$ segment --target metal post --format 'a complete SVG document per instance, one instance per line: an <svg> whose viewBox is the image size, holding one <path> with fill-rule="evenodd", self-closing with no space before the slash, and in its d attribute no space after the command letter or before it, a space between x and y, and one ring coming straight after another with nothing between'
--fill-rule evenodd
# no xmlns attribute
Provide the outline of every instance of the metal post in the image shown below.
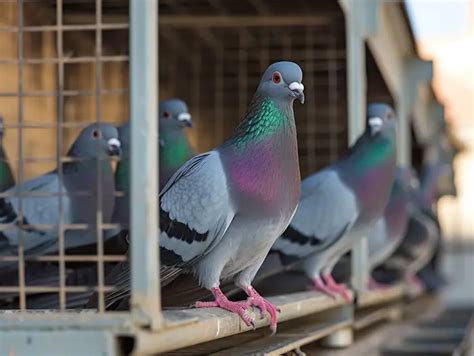
<svg viewBox="0 0 474 356"><path fill-rule="evenodd" d="M348 116L348 126L349 132L348 136L349 144L353 144L363 131L365 126L364 122L366 106L366 86L365 53L364 39L361 33L361 23L362 18L361 14L364 10L363 6L352 1L348 3L349 9L346 13L346 42L347 54Z"/></svg>
<svg viewBox="0 0 474 356"><path fill-rule="evenodd" d="M131 118L131 208L131 260L132 294L131 305L132 315L138 323L144 323L155 329L161 327L160 298L158 268L159 264L158 247L158 213L157 206L158 200L157 137L158 63L157 53L158 39L157 35L158 5L156 0L135 0L130 2L131 18L130 36L131 40L130 48Z"/></svg>
<svg viewBox="0 0 474 356"><path fill-rule="evenodd" d="M362 28L363 12L367 9L354 1L349 1L347 5L346 18L346 33L348 96L348 141L351 146L362 133L365 127L366 93L365 44ZM356 243L352 250L352 268L351 285L358 292L362 292L367 284L367 239L365 236L362 240Z"/></svg>
<svg viewBox="0 0 474 356"><path fill-rule="evenodd" d="M397 101L397 109L398 127L397 138L398 142L397 149L397 159L399 164L407 165L411 165L411 140L410 121L414 105L419 98L419 87L422 82L431 82L433 73L433 65L431 61L424 61L415 57L405 59L402 83L402 90Z"/></svg>

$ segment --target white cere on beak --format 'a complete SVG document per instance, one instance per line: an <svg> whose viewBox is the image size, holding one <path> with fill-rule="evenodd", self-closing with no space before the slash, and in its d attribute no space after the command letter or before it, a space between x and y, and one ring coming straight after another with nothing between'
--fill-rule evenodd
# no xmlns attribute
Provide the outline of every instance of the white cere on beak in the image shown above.
<svg viewBox="0 0 474 356"><path fill-rule="evenodd" d="M383 120L379 117L370 117L368 121L369 125L371 128L372 133L374 133L379 132L383 124Z"/></svg>
<svg viewBox="0 0 474 356"><path fill-rule="evenodd" d="M191 120L191 115L189 113L185 112L186 113L182 113L177 116L179 117L177 117L179 121L187 121Z"/></svg>
<svg viewBox="0 0 474 356"><path fill-rule="evenodd" d="M114 146L118 148L120 148L121 144L119 140L115 138L112 138L107 141L107 142L109 146Z"/></svg>
<svg viewBox="0 0 474 356"><path fill-rule="evenodd" d="M289 89L293 91L300 91L300 92L304 91L304 85L301 83L295 82L293 82L288 85Z"/></svg>

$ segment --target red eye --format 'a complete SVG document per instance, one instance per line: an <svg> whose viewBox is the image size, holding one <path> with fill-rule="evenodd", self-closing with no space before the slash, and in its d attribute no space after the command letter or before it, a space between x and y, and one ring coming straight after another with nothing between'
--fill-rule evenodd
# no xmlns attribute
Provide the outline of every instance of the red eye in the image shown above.
<svg viewBox="0 0 474 356"><path fill-rule="evenodd" d="M279 84L281 81L281 74L278 72L274 72L272 75L272 80L275 84Z"/></svg>
<svg viewBox="0 0 474 356"><path fill-rule="evenodd" d="M99 130L95 129L92 132L92 134L93 138L97 139L101 138L101 132Z"/></svg>
<svg viewBox="0 0 474 356"><path fill-rule="evenodd" d="M163 113L163 117L166 119L169 119L171 115L170 114L168 111L166 111Z"/></svg>

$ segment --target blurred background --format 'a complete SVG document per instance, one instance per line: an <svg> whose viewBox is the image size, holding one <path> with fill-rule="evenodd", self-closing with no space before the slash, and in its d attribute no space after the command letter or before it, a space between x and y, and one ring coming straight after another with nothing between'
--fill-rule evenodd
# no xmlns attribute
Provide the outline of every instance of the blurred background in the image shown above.
<svg viewBox="0 0 474 356"><path fill-rule="evenodd" d="M474 279L472 273L474 269L474 74L474 1L470 0L408 0L407 6L415 34L420 55L425 59L433 59L434 65L433 87L440 100L444 104L447 123L452 134L462 150L456 157L454 162L457 196L445 196L438 202L438 212L447 240L445 257L442 261L446 276L451 285L444 289L444 298L453 303L472 303L474 299Z"/></svg>

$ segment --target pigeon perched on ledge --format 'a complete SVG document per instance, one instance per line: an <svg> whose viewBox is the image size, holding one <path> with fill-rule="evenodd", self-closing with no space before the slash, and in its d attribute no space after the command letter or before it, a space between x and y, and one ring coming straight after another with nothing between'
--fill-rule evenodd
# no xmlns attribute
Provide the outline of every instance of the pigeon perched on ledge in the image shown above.
<svg viewBox="0 0 474 356"><path fill-rule="evenodd" d="M347 287L336 283L331 275L332 269L337 262L357 241L366 236L377 219L382 215L389 196L396 169L396 148L395 115L390 106L383 104L370 104L367 111L367 124L365 133L359 138L347 156L325 169L302 180L300 203L290 226L276 242L272 249L280 254L284 263L293 263L303 268L308 277L312 279L315 288L331 296L342 295L346 300L350 299Z"/></svg>
<svg viewBox="0 0 474 356"><path fill-rule="evenodd" d="M58 226L60 221L64 224L88 224L87 229L66 229L64 236L64 247L66 251L80 251L89 247L94 249L97 239L97 211L100 206L102 223L110 223L114 205L114 175L109 157L121 154L117 128L107 124L92 124L83 129L71 147L67 155L71 160L61 165L62 180L58 168L51 172L17 185L8 190L9 196L0 197L0 222L3 226L0 232L0 255L17 255L21 240L25 255L57 254L59 250ZM9 272L18 267L16 262L1 262L0 273ZM101 200L97 199L99 188ZM60 198L57 193L63 193ZM60 209L60 203L62 207L62 215Z"/></svg>
<svg viewBox="0 0 474 356"><path fill-rule="evenodd" d="M181 272L194 273L201 286L211 291L215 300L211 302L197 302L196 307L219 307L238 314L247 325L255 323L247 311L252 306L256 306L263 312L269 312L271 319L271 328L275 331L277 322L277 308L261 296L251 285L253 279L274 241L287 227L296 209L300 191L300 177L293 103L295 98L304 101L302 71L297 64L290 62L278 62L269 66L265 72L244 118L231 138L212 151L196 156L179 169L160 193L160 231L161 281L164 286ZM114 278L107 278L109 284L117 284L118 290L105 296L107 306L127 296L130 289L128 266L122 264L117 267ZM232 302L220 290L220 282L231 278L249 297L245 302Z"/></svg>
<svg viewBox="0 0 474 356"><path fill-rule="evenodd" d="M408 210L410 189L411 171L408 167L399 167L392 188L389 200L383 215L376 223L368 236L369 258L369 270L370 272L385 261L397 248L401 242L406 232L408 221ZM374 279L370 278L369 283L369 288L375 288L380 287Z"/></svg>

